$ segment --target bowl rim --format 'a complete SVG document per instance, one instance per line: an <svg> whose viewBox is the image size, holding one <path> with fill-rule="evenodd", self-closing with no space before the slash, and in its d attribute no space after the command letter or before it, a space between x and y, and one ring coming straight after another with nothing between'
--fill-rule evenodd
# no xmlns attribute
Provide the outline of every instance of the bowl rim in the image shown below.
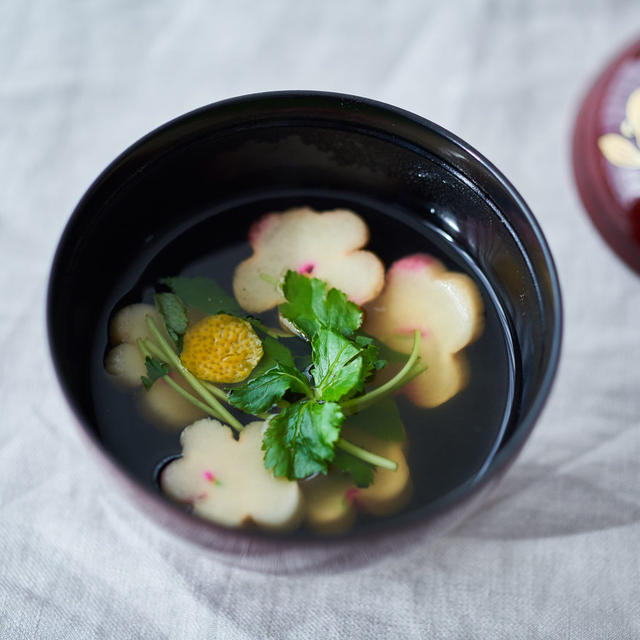
<svg viewBox="0 0 640 640"><path fill-rule="evenodd" d="M355 95L335 92L310 90L286 90L244 94L204 105L178 116L155 128L127 147L96 177L75 206L60 236L50 268L46 296L46 314L49 351L59 385L80 429L95 450L127 488L143 493L155 507L169 505L172 516L182 516L189 527L206 528L209 535L220 532L251 540L270 540L271 536L262 531L229 529L185 513L141 485L107 450L86 423L57 361L52 319L54 303L54 286L57 272L61 269L66 242L87 206L109 182L147 151L148 146L186 127L197 119L210 117L211 113L240 106L251 108L266 103L293 102L286 118L295 118L294 108L298 109L313 101L323 101L344 108L346 113L356 108L369 110L406 124L429 130L460 149L498 182L533 232L549 274L553 320L545 334L551 337L545 370L528 412L518 418L517 425L508 442L496 452L477 477L451 491L435 510L403 521L403 528L413 528L438 517L477 493L484 486L501 475L515 459L529 436L547 401L558 370L563 334L563 312L561 288L557 269L547 241L536 218L520 194L498 168L472 146L440 125L404 109L376 100ZM388 521L381 531L379 527L321 539L320 544L325 545L334 541L359 540L368 535L387 535L395 529L393 521ZM277 534L276 541L300 541L305 545L313 544L314 538ZM342 119L334 113L332 117L318 118L336 122ZM469 176L464 177L477 186Z"/></svg>

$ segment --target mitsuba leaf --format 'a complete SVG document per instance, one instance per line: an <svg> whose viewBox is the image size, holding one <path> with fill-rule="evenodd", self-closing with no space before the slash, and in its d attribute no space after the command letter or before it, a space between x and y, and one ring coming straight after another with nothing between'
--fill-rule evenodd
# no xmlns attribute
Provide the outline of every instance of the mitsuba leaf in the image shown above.
<svg viewBox="0 0 640 640"><path fill-rule="evenodd" d="M312 364L312 356L310 352L305 354L299 355L294 356L294 360L295 364L299 370L304 371L309 368Z"/></svg>
<svg viewBox="0 0 640 640"><path fill-rule="evenodd" d="M214 315L220 313L242 316L246 315L234 298L230 295L211 278L201 277L190 278L186 277L169 277L160 281L182 299L185 305L193 307L208 315Z"/></svg>
<svg viewBox="0 0 640 640"><path fill-rule="evenodd" d="M363 317L362 312L356 304L348 300L345 293L335 288L330 288L326 296L326 303L322 305L320 300L313 299L313 308L325 328L336 330L346 336L350 336L361 326Z"/></svg>
<svg viewBox="0 0 640 640"><path fill-rule="evenodd" d="M355 337L355 343L361 349L360 353L362 357L363 369L361 378L355 389L358 393L364 391L364 383L374 371L383 367L387 363L383 360L379 360L378 357L379 350L377 345L373 342L373 338L359 335Z"/></svg>
<svg viewBox="0 0 640 640"><path fill-rule="evenodd" d="M377 403L359 412L348 417L345 424L351 427L355 427L380 439L388 441L402 442L405 438L405 430L395 401L391 398L385 398Z"/></svg>
<svg viewBox="0 0 640 640"><path fill-rule="evenodd" d="M145 364L147 372L147 376L141 376L142 383L148 391L156 381L169 373L170 369L167 364L156 358L147 356L145 359Z"/></svg>
<svg viewBox="0 0 640 640"><path fill-rule="evenodd" d="M338 439L344 416L338 404L331 402L320 403L314 400L296 402L270 420L264 435L262 448L265 452L265 468L272 469L275 476L293 479L301 479L318 472L326 474L328 465L335 457L335 444Z"/></svg>
<svg viewBox="0 0 640 640"><path fill-rule="evenodd" d="M372 465L359 459L352 455L340 449L336 449L333 464L337 468L351 476L356 486L360 488L366 488L373 482L376 468Z"/></svg>
<svg viewBox="0 0 640 640"><path fill-rule="evenodd" d="M250 375L249 379L253 379L259 377L279 363L288 367L295 368L296 366L290 350L278 340L267 335L262 338L263 354L261 359Z"/></svg>
<svg viewBox="0 0 640 640"><path fill-rule="evenodd" d="M230 390L229 401L233 406L254 414L266 411L272 407L274 403L280 400L284 395L288 391L310 395L310 390L307 378L299 371L293 367L278 362L270 369L261 375L247 381L241 386Z"/></svg>
<svg viewBox="0 0 640 640"><path fill-rule="evenodd" d="M188 320L185 306L179 297L172 293L160 293L155 295L155 304L164 321L167 333L180 352L182 347L183 336L187 329L188 325Z"/></svg>
<svg viewBox="0 0 640 640"><path fill-rule="evenodd" d="M330 401L339 401L359 386L363 373L363 360L360 349L351 341L335 331L321 329L315 335L312 342L312 355L314 367L311 372L318 392L323 400Z"/></svg>
<svg viewBox="0 0 640 640"><path fill-rule="evenodd" d="M376 369L382 368L387 362L406 362L407 358L407 354L393 350L378 339L362 332L359 332L355 339L358 344L372 344L378 348L378 356L382 363L380 366L376 366Z"/></svg>
<svg viewBox="0 0 640 640"><path fill-rule="evenodd" d="M374 343L373 337L363 334L359 334L354 337L354 340L358 346L363 347L368 347Z"/></svg>
<svg viewBox="0 0 640 640"><path fill-rule="evenodd" d="M280 305L280 313L289 320L311 340L319 329L332 329L345 336L350 336L359 328L362 322L362 312L356 304L347 300L347 295L337 289L333 288L327 291L327 284L323 281L316 278L311 278L290 270L285 276L282 289L287 302Z"/></svg>

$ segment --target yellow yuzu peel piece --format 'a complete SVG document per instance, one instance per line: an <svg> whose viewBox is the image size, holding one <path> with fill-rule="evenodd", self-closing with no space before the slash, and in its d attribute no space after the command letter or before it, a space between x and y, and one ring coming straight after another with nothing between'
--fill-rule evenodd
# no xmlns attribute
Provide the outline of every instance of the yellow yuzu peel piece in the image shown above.
<svg viewBox="0 0 640 640"><path fill-rule="evenodd" d="M230 383L240 382L248 376L263 356L262 342L246 320L222 313L216 315L207 316L189 328L184 335L183 348L180 358L184 366L197 377L211 382Z"/></svg>

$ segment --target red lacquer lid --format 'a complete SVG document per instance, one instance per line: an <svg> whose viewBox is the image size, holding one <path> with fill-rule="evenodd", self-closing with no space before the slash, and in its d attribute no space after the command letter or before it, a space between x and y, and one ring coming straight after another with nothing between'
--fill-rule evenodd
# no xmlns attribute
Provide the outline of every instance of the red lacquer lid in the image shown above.
<svg viewBox="0 0 640 640"><path fill-rule="evenodd" d="M583 102L575 126L573 141L573 162L575 178L582 201L594 224L611 247L633 269L640 272L640 40L628 48L607 67L598 78Z"/></svg>

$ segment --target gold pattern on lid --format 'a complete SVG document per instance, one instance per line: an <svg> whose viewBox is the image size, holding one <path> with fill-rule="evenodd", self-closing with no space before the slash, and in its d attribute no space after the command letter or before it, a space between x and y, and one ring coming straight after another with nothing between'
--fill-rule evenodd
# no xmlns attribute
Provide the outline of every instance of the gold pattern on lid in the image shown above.
<svg viewBox="0 0 640 640"><path fill-rule="evenodd" d="M601 136L598 140L598 147L607 160L613 165L624 168L640 169L640 88L636 88L630 95L626 104L625 117L620 126L621 135L616 133L608 133Z"/></svg>

